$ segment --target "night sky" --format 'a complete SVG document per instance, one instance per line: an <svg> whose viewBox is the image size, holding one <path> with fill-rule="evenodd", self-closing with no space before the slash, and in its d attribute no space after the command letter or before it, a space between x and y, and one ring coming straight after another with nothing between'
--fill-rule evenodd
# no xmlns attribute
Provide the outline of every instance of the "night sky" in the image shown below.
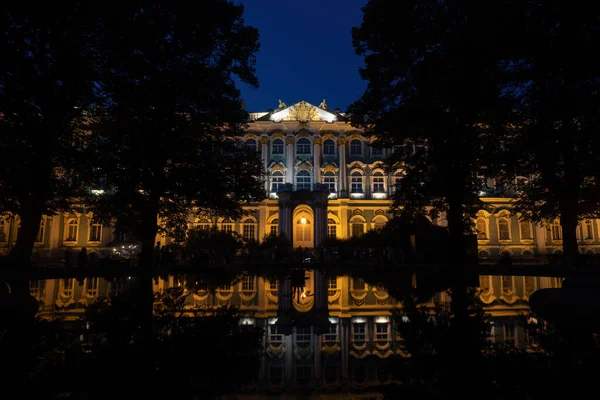
<svg viewBox="0 0 600 400"><path fill-rule="evenodd" d="M351 28L360 25L362 18L362 8L368 0L304 0L300 1L278 0L235 0L245 6L244 18L246 24L258 28L260 35L260 50L257 54L257 71L260 87L255 89L243 84L239 84L248 112L265 111L270 108L277 108L280 97L288 106L302 99L318 106L324 97L329 108L345 111L350 104L361 96L367 84L360 77L358 69L362 64L362 57L355 55L351 38Z"/></svg>

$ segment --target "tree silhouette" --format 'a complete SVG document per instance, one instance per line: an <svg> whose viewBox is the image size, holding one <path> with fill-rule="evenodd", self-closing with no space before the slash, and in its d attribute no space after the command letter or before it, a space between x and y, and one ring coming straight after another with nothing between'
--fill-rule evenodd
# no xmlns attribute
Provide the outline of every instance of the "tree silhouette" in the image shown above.
<svg viewBox="0 0 600 400"><path fill-rule="evenodd" d="M241 215L241 202L262 196L260 163L255 153L226 138L242 132L248 114L243 109L233 77L237 76L244 82L256 86L257 80L254 74L254 54L258 49L258 34L256 29L243 25L243 7L224 0L195 2L191 13L191 2L119 2L115 10L113 2L100 5L107 27L103 43L104 57L102 61L102 90L107 96L98 111L99 117L95 130L99 157L96 164L107 190L92 203L94 212L106 220L116 221L117 230L132 232L141 242L140 268L144 271L141 285L150 288L153 249L160 222L162 231L171 232L187 228L187 219L192 211L209 209L223 216L235 217ZM146 290L147 304L151 301L150 292Z"/></svg>
<svg viewBox="0 0 600 400"><path fill-rule="evenodd" d="M516 1L502 11L514 23L506 37L511 43L500 63L504 97L513 103L507 121L509 125L503 152L499 152L503 173L500 178L516 188L518 199L514 206L515 211L522 213L523 217L538 223L560 218L564 254L571 258L578 254L576 230L581 219L599 217L599 194L600 140L597 134L600 124L600 63L595 54L600 35L599 6L593 1L582 6L555 1Z"/></svg>
<svg viewBox="0 0 600 400"><path fill-rule="evenodd" d="M13 252L18 263L29 263L42 215L68 209L82 194L81 178L87 166L86 146L88 141L86 111L97 98L95 82L97 77L96 61L99 29L98 16L81 2L68 0L57 4L33 5L28 2L7 1L2 4L0 50L3 55L0 61L0 152L0 214L9 213L20 217L20 228Z"/></svg>

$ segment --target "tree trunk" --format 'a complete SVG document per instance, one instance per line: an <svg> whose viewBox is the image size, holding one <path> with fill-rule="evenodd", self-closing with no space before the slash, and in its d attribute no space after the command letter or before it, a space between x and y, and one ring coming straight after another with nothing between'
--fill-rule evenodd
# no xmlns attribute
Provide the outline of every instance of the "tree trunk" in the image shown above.
<svg viewBox="0 0 600 400"><path fill-rule="evenodd" d="M18 266L31 264L31 258L33 251L35 240L38 233L43 212L43 207L40 202L33 199L28 199L23 201L19 216L20 218L20 228L15 246L11 252L14 258L15 264Z"/></svg>
<svg viewBox="0 0 600 400"><path fill-rule="evenodd" d="M560 221L562 229L563 248L563 252L566 259L570 264L574 263L579 253L576 232L578 225L577 206L575 201L575 204L564 204L561 208L561 214Z"/></svg>

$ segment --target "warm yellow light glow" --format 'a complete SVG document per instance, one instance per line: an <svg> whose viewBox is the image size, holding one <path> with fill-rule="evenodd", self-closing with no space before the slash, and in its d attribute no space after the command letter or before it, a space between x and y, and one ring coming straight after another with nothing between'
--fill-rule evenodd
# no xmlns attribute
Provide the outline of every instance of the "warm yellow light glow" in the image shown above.
<svg viewBox="0 0 600 400"><path fill-rule="evenodd" d="M306 218L302 217L300 220L301 224L306 224L307 222Z"/></svg>
<svg viewBox="0 0 600 400"><path fill-rule="evenodd" d="M302 297L303 299L307 297L306 292L304 291L302 291L301 295L301 299Z"/></svg>

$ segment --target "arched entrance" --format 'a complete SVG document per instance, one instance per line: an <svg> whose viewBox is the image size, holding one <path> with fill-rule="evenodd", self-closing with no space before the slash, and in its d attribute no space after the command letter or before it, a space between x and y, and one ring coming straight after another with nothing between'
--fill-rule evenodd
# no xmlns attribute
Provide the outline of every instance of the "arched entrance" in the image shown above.
<svg viewBox="0 0 600 400"><path fill-rule="evenodd" d="M293 247L314 248L314 216L311 208L307 206L300 206L294 211L293 222Z"/></svg>

